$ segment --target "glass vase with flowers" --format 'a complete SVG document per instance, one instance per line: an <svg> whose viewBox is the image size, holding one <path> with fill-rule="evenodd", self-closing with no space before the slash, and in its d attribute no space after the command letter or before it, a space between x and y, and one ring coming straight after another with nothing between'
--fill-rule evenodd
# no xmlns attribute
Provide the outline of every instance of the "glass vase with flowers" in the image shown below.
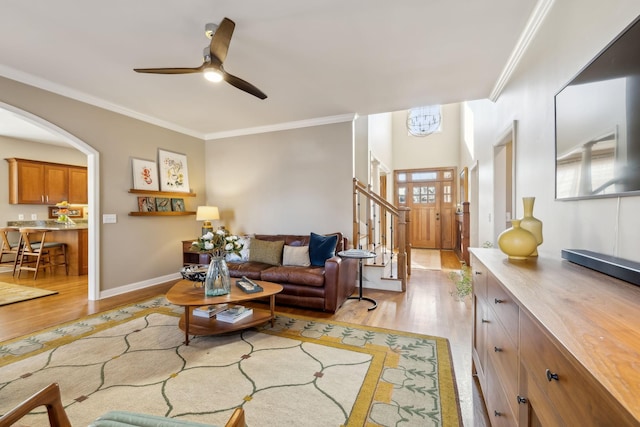
<svg viewBox="0 0 640 427"><path fill-rule="evenodd" d="M239 254L243 247L238 237L229 233L225 228L221 228L213 232L208 232L200 237L192 243L191 250L200 253L209 253L211 260L204 281L204 286L205 296L216 296L228 294L231 288L231 281L227 264L225 258L226 254L231 253Z"/></svg>

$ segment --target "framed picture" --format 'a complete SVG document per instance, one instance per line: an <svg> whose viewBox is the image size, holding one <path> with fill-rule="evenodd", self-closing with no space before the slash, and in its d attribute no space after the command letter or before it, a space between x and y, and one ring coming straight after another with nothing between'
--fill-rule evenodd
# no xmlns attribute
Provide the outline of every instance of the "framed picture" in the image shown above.
<svg viewBox="0 0 640 427"><path fill-rule="evenodd" d="M70 218L83 218L84 214L84 208L81 206L76 207L74 206L70 206L66 208L67 210L67 216ZM54 206L49 206L48 208L49 214L49 218L52 219L58 218L60 209L65 209L60 207Z"/></svg>
<svg viewBox="0 0 640 427"><path fill-rule="evenodd" d="M460 179L459 183L460 187L460 194L459 196L460 204L464 203L469 201L468 188L468 168L464 167L460 173Z"/></svg>
<svg viewBox="0 0 640 427"><path fill-rule="evenodd" d="M157 166L155 161L142 159L132 158L133 186L134 189L159 191Z"/></svg>
<svg viewBox="0 0 640 427"><path fill-rule="evenodd" d="M156 197L155 200L156 207L156 211L161 212L166 212L171 211L171 203L169 198L164 198Z"/></svg>
<svg viewBox="0 0 640 427"><path fill-rule="evenodd" d="M187 159L186 155L159 149L158 151L160 178L160 191L179 192L190 192L188 177Z"/></svg>
<svg viewBox="0 0 640 427"><path fill-rule="evenodd" d="M138 211L141 212L152 212L156 211L156 202L154 197L138 197Z"/></svg>
<svg viewBox="0 0 640 427"><path fill-rule="evenodd" d="M184 200L183 198L172 198L171 201L171 210L177 212L183 212L185 211L185 207Z"/></svg>

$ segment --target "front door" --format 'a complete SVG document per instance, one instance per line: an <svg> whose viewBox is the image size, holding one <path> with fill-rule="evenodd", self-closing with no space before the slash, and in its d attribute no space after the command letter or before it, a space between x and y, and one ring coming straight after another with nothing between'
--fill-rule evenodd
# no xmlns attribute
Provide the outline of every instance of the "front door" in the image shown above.
<svg viewBox="0 0 640 427"><path fill-rule="evenodd" d="M405 206L411 208L409 237L413 248L451 249L454 247L455 199L455 170L451 168L444 169L427 169L395 171L395 196L398 206Z"/></svg>

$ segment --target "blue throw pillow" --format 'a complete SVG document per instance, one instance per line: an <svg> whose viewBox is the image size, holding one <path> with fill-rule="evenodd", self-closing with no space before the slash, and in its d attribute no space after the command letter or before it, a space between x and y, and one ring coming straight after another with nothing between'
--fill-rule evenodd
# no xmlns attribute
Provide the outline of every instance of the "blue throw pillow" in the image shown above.
<svg viewBox="0 0 640 427"><path fill-rule="evenodd" d="M337 244L338 235L325 236L316 234L312 232L310 235L309 248L309 252L310 262L312 266L324 266L326 260L334 256Z"/></svg>

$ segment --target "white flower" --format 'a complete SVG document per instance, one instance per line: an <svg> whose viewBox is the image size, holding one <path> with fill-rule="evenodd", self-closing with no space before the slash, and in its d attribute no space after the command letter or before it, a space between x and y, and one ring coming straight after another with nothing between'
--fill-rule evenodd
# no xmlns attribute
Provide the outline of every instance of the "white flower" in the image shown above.
<svg viewBox="0 0 640 427"><path fill-rule="evenodd" d="M216 234L224 236L226 235L226 231L223 229L218 229L217 231L216 229Z"/></svg>
<svg viewBox="0 0 640 427"><path fill-rule="evenodd" d="M214 247L213 243L209 241L205 241L204 244L205 251L206 250L212 250Z"/></svg>
<svg viewBox="0 0 640 427"><path fill-rule="evenodd" d="M234 246L233 243L227 243L224 248L226 252L227 251L231 251L234 250Z"/></svg>

